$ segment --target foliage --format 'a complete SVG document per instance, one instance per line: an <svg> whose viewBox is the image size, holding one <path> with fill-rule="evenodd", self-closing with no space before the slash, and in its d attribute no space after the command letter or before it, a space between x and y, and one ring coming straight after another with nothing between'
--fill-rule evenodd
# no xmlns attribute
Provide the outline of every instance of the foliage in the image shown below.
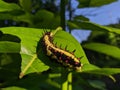
<svg viewBox="0 0 120 90"><path fill-rule="evenodd" d="M78 1L82 4L79 4L79 7L95 7L100 6L111 3L112 2L117 1L115 0L105 0L107 1L101 0L80 0Z"/></svg>
<svg viewBox="0 0 120 90"><path fill-rule="evenodd" d="M78 72L69 70L68 68L63 67L59 64L55 62L50 60L44 53L42 49L41 43L40 41L42 36L45 31L56 30L54 29L61 25L63 27L67 24L70 30L77 29L88 29L92 31L101 32L105 34L112 33L112 35L116 34L120 35L120 29L112 28L107 26L103 26L90 22L89 19L83 16L77 16L72 19L74 20L68 20L67 23L63 20L64 23L62 23L59 9L55 5L52 1L46 0L46 3L44 3L41 1L34 0L34 4L31 0L19 0L19 4L3 2L5 1L0 0L0 13L1 19L0 17L1 23L0 27L0 87L4 90L49 90L55 90L59 89L66 90L72 90L72 86L73 84L73 89L78 90L94 89L97 90L104 90L107 88L105 82L96 79L103 77L101 76L106 76L110 78L115 82L117 80L112 75L120 73L120 67L114 68L115 67L110 68L107 64L105 67L101 68L95 64L90 63L83 49L87 49L91 51L95 51L95 52L104 54L104 55L112 57L117 62L119 62L120 58L119 54L120 50L117 46L105 43L89 41L80 45L78 41L72 36L68 33L64 31L58 31L53 38L54 39L53 43L57 43L58 48L62 44L61 48L63 49L67 46L68 51L72 52L76 48L75 56L78 57L84 56L80 61L83 65L81 71ZM109 0L105 2L98 1L92 0L77 0L81 3L78 7L83 7L94 6L99 6L113 2L114 0ZM56 7L55 10L51 9L50 7L46 7L47 4L53 7ZM63 6L67 5L69 1L65 1ZM97 58L98 62L102 58ZM60 13L65 13L64 10ZM44 9L44 6L48 9ZM6 22L7 20L7 24L2 22ZM73 81L71 80L73 76ZM63 3L63 0L60 1ZM96 35L97 36L100 34Z"/></svg>

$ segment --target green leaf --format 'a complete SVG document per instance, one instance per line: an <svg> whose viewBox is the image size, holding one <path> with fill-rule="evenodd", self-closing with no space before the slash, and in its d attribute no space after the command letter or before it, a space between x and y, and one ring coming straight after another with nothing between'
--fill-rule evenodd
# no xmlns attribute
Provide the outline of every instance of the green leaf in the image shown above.
<svg viewBox="0 0 120 90"><path fill-rule="evenodd" d="M83 64L88 63L89 63L87 58L79 42L72 36L68 33L63 31L59 31L55 34L54 39L54 43L57 43L57 46L60 47L60 45L62 49L66 49L65 48L67 45L67 49L69 52L73 52L71 51L76 50L74 54L75 54L76 58L77 56L78 58L83 56L83 59L82 57L81 61Z"/></svg>
<svg viewBox="0 0 120 90"><path fill-rule="evenodd" d="M83 29L97 31L95 30L100 31L105 31L103 32L107 31L105 32L111 32L115 33L120 34L120 29L110 27L106 26L104 26L97 24L87 21L68 21L68 25L69 25L71 29ZM87 26L87 27L86 28L86 26Z"/></svg>
<svg viewBox="0 0 120 90"><path fill-rule="evenodd" d="M109 0L103 1L105 0L91 0L90 5L91 6L93 7L100 6L112 3L113 2L118 1L116 0Z"/></svg>
<svg viewBox="0 0 120 90"><path fill-rule="evenodd" d="M0 41L0 53L19 53L20 51L20 44L15 42L4 41Z"/></svg>
<svg viewBox="0 0 120 90"><path fill-rule="evenodd" d="M0 86L1 86L3 82L4 85L7 81L7 83L12 81L12 82L17 80L21 71L21 67L20 69L21 65L21 58L20 54L15 52L9 53L3 52L5 53L0 53L0 78L1 82Z"/></svg>
<svg viewBox="0 0 120 90"><path fill-rule="evenodd" d="M32 26L33 24L32 20L34 16L32 14L26 13L25 14L13 17L13 20L18 22L22 22L20 21L27 23Z"/></svg>
<svg viewBox="0 0 120 90"><path fill-rule="evenodd" d="M103 75L107 75L107 76L116 74L120 73L120 68L103 68L94 70L84 72L87 73L96 74Z"/></svg>
<svg viewBox="0 0 120 90"><path fill-rule="evenodd" d="M90 64L84 64L82 67L82 72L85 72L95 70L100 69L100 68L94 65Z"/></svg>
<svg viewBox="0 0 120 90"><path fill-rule="evenodd" d="M25 13L23 11L17 4L13 3L7 3L2 0L0 0L0 18L1 16L0 20L7 20L5 19L9 20L13 20L13 18L17 18L16 17L21 15Z"/></svg>
<svg viewBox="0 0 120 90"><path fill-rule="evenodd" d="M0 87L6 83L7 81L7 83L12 81L12 82L17 80L19 76L20 71L21 73L21 67L20 69L21 65L21 61L20 50L20 45L21 47L20 43L20 39L17 37L13 35L8 34L4 34L4 33L0 31L0 78L1 82L0 83Z"/></svg>
<svg viewBox="0 0 120 90"><path fill-rule="evenodd" d="M30 15L29 16L25 14L25 16L23 11L11 11L11 12L5 12L5 13L3 12L3 13L1 11L0 16L1 17L0 20L14 20L14 21L22 21L23 20L23 21L28 21L28 20L26 20L26 17L27 19L30 17ZM21 18L22 20L18 19ZM23 20L23 17L24 17L24 20ZM32 16L32 15L31 16Z"/></svg>
<svg viewBox="0 0 120 90"><path fill-rule="evenodd" d="M19 0L21 6L26 12L30 12L32 7L32 1L30 0Z"/></svg>
<svg viewBox="0 0 120 90"><path fill-rule="evenodd" d="M5 19L10 20L14 19L13 18L13 15L11 15L7 13L6 14L4 13L0 13L0 18L1 16L0 20L7 20Z"/></svg>
<svg viewBox="0 0 120 90"><path fill-rule="evenodd" d="M90 43L83 45L84 48L95 51L101 53L111 56L115 58L120 59L120 49L117 47L110 45L99 43Z"/></svg>
<svg viewBox="0 0 120 90"><path fill-rule="evenodd" d="M10 86L12 87L1 88L1 90L27 90L27 89L15 86Z"/></svg>
<svg viewBox="0 0 120 90"><path fill-rule="evenodd" d="M44 87L46 90L58 90L59 89L60 90L60 84L49 78L48 77L48 73L41 74L39 73L33 73L28 75L27 76L27 77L17 80L14 82L13 81L11 86L11 84L7 87L1 89L4 90L43 90Z"/></svg>
<svg viewBox="0 0 120 90"><path fill-rule="evenodd" d="M35 72L41 72L45 71L49 69L49 67L42 62L42 61L37 58L36 54L32 55L21 54L22 56L22 63L23 61L22 66L22 72L21 72L19 77L21 78L26 74L27 74Z"/></svg>
<svg viewBox="0 0 120 90"><path fill-rule="evenodd" d="M7 12L15 10L20 10L20 7L16 4L11 4L7 3L2 0L0 0L0 12Z"/></svg>
<svg viewBox="0 0 120 90"><path fill-rule="evenodd" d="M80 3L78 7L80 8L89 7L96 7L104 5L109 4L118 0L105 0L107 1L103 0L79 0Z"/></svg>
<svg viewBox="0 0 120 90"><path fill-rule="evenodd" d="M88 80L89 84L95 88L99 89L100 90L106 90L106 87L105 82L104 82L97 80L89 80L89 82Z"/></svg>
<svg viewBox="0 0 120 90"><path fill-rule="evenodd" d="M82 67L82 73L87 73L91 74L104 75L109 77L114 81L116 81L114 77L110 75L112 75L120 73L120 68L100 68L94 65L90 64L84 64Z"/></svg>
<svg viewBox="0 0 120 90"><path fill-rule="evenodd" d="M51 12L46 10L39 10L35 15L33 19L34 25L34 27L47 28L52 29L56 29L59 25L60 27L60 16L58 15L53 15L55 14Z"/></svg>
<svg viewBox="0 0 120 90"><path fill-rule="evenodd" d="M74 20L83 21L89 21L89 19L84 16L81 15L79 16L74 17Z"/></svg>
<svg viewBox="0 0 120 90"><path fill-rule="evenodd" d="M9 27L5 28L1 28L1 31L6 34L9 34L14 35L20 38L21 40L21 55L22 59L21 68L22 70L20 76L21 77L29 73L38 72L40 72L45 71L49 69L49 66L46 65L42 62L41 61L36 55L36 50L38 41L39 41L42 36L43 30L41 29L28 28L20 27Z"/></svg>
<svg viewBox="0 0 120 90"><path fill-rule="evenodd" d="M52 19L53 19L54 15L55 14L51 12L46 10L39 10L35 15L35 16L41 18L39 19L48 20L48 21Z"/></svg>
<svg viewBox="0 0 120 90"><path fill-rule="evenodd" d="M2 13L0 15L1 18L0 18L0 20L13 20L17 22L24 22L27 23L32 26L33 23L32 20L33 19L34 15L28 13L25 13L25 14L24 13L21 13L21 14L17 15L16 14L15 15L13 15L9 12L9 13L6 12L6 13ZM16 11L13 11L14 13L18 13ZM19 11L18 11L19 12Z"/></svg>

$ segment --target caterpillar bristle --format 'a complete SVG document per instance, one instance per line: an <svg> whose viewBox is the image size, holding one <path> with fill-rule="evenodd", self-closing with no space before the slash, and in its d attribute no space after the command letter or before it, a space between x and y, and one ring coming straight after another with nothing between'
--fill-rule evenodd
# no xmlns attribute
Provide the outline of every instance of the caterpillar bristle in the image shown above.
<svg viewBox="0 0 120 90"><path fill-rule="evenodd" d="M71 52L74 53L75 53L76 49L75 49Z"/></svg>
<svg viewBox="0 0 120 90"><path fill-rule="evenodd" d="M79 58L82 59L84 57L82 56Z"/></svg>
<svg viewBox="0 0 120 90"><path fill-rule="evenodd" d="M42 35L46 34L44 33L46 32L42 32Z"/></svg>
<svg viewBox="0 0 120 90"><path fill-rule="evenodd" d="M48 30L44 30L44 33L48 32L46 31Z"/></svg>
<svg viewBox="0 0 120 90"><path fill-rule="evenodd" d="M65 50L67 50L67 44L65 47Z"/></svg>
<svg viewBox="0 0 120 90"><path fill-rule="evenodd" d="M55 42L55 47L57 44L57 42Z"/></svg>
<svg viewBox="0 0 120 90"><path fill-rule="evenodd" d="M84 57L82 56L76 59L80 60L79 61Z"/></svg>
<svg viewBox="0 0 120 90"><path fill-rule="evenodd" d="M62 48L62 44L60 44L60 48Z"/></svg>

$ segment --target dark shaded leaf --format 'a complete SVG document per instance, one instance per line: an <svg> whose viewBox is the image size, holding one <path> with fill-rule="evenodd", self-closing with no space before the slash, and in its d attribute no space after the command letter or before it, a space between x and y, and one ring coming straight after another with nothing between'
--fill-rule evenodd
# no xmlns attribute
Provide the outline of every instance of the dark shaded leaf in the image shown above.
<svg viewBox="0 0 120 90"><path fill-rule="evenodd" d="M81 21L89 21L89 19L84 16L81 15L79 16L74 17L74 20Z"/></svg>
<svg viewBox="0 0 120 90"><path fill-rule="evenodd" d="M120 60L120 49L118 47L114 46L101 43L89 43L82 46L84 47L84 48L95 51L101 53L111 56Z"/></svg>
<svg viewBox="0 0 120 90"><path fill-rule="evenodd" d="M0 0L0 12L7 12L15 10L20 10L20 7L16 4L11 4L7 3L2 0Z"/></svg>
<svg viewBox="0 0 120 90"><path fill-rule="evenodd" d="M27 12L31 12L32 5L32 1L30 0L19 0L21 7Z"/></svg>
<svg viewBox="0 0 120 90"><path fill-rule="evenodd" d="M82 72L85 73L96 74L101 75L105 75L110 77L111 78L115 81L114 77L110 75L112 75L120 73L120 68L100 68L94 65L90 64L84 64L82 68Z"/></svg>
<svg viewBox="0 0 120 90"><path fill-rule="evenodd" d="M0 53L19 53L20 51L20 44L15 42L4 41L0 41Z"/></svg>

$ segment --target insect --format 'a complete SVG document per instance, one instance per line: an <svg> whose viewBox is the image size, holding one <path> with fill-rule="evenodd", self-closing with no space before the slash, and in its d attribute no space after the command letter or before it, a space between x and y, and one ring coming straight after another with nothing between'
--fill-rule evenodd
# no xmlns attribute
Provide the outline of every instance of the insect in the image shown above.
<svg viewBox="0 0 120 90"><path fill-rule="evenodd" d="M45 33L42 38L42 44L46 52L47 56L49 56L53 59L58 60L56 61L60 63L64 66L66 66L73 69L77 70L81 70L81 66L80 59L82 58L77 58L74 54L74 53L76 50L71 51L73 52L68 52L66 49L67 49L67 45L65 48L65 49L62 49L56 46L57 45L53 43L53 38L54 34L51 32L45 32Z"/></svg>

